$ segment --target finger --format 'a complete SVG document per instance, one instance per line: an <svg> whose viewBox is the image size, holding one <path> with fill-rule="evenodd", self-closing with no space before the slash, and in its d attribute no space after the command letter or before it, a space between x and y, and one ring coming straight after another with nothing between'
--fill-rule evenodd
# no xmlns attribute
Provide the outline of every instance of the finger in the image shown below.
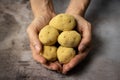
<svg viewBox="0 0 120 80"><path fill-rule="evenodd" d="M89 46L91 41L91 34L92 36L91 31L91 25L88 23L87 25L83 26L82 31L82 39L78 47L78 50L82 52L86 50Z"/></svg>
<svg viewBox="0 0 120 80"><path fill-rule="evenodd" d="M62 73L65 74L69 71L74 67L86 57L90 49L89 48L86 52L77 54L70 62L64 65L63 64L63 69Z"/></svg>
<svg viewBox="0 0 120 80"><path fill-rule="evenodd" d="M31 45L35 48L36 52L40 52L42 49L42 44L41 44L39 39L38 36L39 31L37 31L37 29L32 25L29 26L31 27L28 27L27 31L30 43L30 45Z"/></svg>
<svg viewBox="0 0 120 80"><path fill-rule="evenodd" d="M52 63L47 63L42 65L48 69L53 70L58 70L58 66L56 64Z"/></svg>
<svg viewBox="0 0 120 80"><path fill-rule="evenodd" d="M41 53L36 52L35 47L34 49L33 45L30 45L31 49L33 54L32 54L34 59L38 62L42 63L40 64L45 64L47 62L45 58L44 57L39 54Z"/></svg>
<svg viewBox="0 0 120 80"><path fill-rule="evenodd" d="M42 65L48 69L56 71L61 72L62 67L61 66L58 62L52 62L48 63Z"/></svg>
<svg viewBox="0 0 120 80"><path fill-rule="evenodd" d="M62 72L62 68L63 69L61 64L57 61L55 62L58 66L59 67L58 72Z"/></svg>

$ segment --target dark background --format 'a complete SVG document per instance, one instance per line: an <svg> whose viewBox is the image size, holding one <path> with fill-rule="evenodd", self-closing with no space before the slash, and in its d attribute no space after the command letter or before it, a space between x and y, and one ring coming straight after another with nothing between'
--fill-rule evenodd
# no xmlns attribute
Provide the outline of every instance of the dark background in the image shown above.
<svg viewBox="0 0 120 80"><path fill-rule="evenodd" d="M70 71L68 75L63 75L59 73L57 73L53 71L48 70L43 67L38 63L35 62L32 58L31 51L30 51L28 38L26 33L26 29L28 25L29 25L33 18L33 15L30 6L29 0L0 0L0 80L120 80L120 0L92 0L88 9L86 13L86 19L90 22L91 22L93 29L93 49L89 54L86 59L77 66L71 71ZM59 13L64 12L68 4L69 0L53 0L54 2L56 12Z"/></svg>

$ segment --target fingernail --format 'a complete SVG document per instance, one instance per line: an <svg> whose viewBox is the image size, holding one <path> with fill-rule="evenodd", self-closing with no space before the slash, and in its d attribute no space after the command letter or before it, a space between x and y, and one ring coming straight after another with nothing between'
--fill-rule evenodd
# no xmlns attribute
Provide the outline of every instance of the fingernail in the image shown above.
<svg viewBox="0 0 120 80"><path fill-rule="evenodd" d="M77 49L81 52L85 49L85 46L83 45L79 45L81 46Z"/></svg>
<svg viewBox="0 0 120 80"><path fill-rule="evenodd" d="M80 52L83 47L81 44L78 49Z"/></svg>
<svg viewBox="0 0 120 80"><path fill-rule="evenodd" d="M40 47L37 45L35 45L35 49L38 51L40 51Z"/></svg>

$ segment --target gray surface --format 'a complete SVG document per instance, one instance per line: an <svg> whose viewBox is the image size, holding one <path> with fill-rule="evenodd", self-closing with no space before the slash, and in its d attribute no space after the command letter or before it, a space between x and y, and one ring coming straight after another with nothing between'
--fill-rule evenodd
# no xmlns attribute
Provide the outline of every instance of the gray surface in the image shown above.
<svg viewBox="0 0 120 80"><path fill-rule="evenodd" d="M26 31L27 26L29 25L33 18L33 17L28 0L0 0L0 80L120 80L120 51L120 1L118 0L92 0L91 4L90 5L86 14L86 18L92 23L93 27L93 43L94 47L93 49L85 60L72 70L68 75L64 75L48 70L43 67L38 63L35 62L32 58L32 57L27 36ZM63 2L66 0L54 0L55 8L57 13L64 12L66 7L68 3Z"/></svg>

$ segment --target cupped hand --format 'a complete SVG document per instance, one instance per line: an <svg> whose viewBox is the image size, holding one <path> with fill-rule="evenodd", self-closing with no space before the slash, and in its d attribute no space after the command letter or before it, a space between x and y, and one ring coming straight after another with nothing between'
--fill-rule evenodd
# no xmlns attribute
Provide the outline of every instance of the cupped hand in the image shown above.
<svg viewBox="0 0 120 80"><path fill-rule="evenodd" d="M50 62L52 63L48 62L47 61L44 57L40 55L40 53L42 50L42 45L38 37L39 33L39 32L43 27L47 25L52 18L53 16L54 18L55 14L50 15L46 14L48 15L43 15L34 19L30 25L28 26L27 31L30 43L30 47L32 51L32 53L34 60L37 60L35 61L39 62L45 67L49 69L54 70L60 71L61 69L61 65L57 62Z"/></svg>
<svg viewBox="0 0 120 80"><path fill-rule="evenodd" d="M72 14L70 15L73 15L75 17L77 24L77 28L78 32L82 35L82 38L79 44L78 48L78 52L76 56L68 63L63 65L63 68L62 73L65 74L73 68L86 57L90 49L91 37L91 24L81 16L80 15Z"/></svg>

